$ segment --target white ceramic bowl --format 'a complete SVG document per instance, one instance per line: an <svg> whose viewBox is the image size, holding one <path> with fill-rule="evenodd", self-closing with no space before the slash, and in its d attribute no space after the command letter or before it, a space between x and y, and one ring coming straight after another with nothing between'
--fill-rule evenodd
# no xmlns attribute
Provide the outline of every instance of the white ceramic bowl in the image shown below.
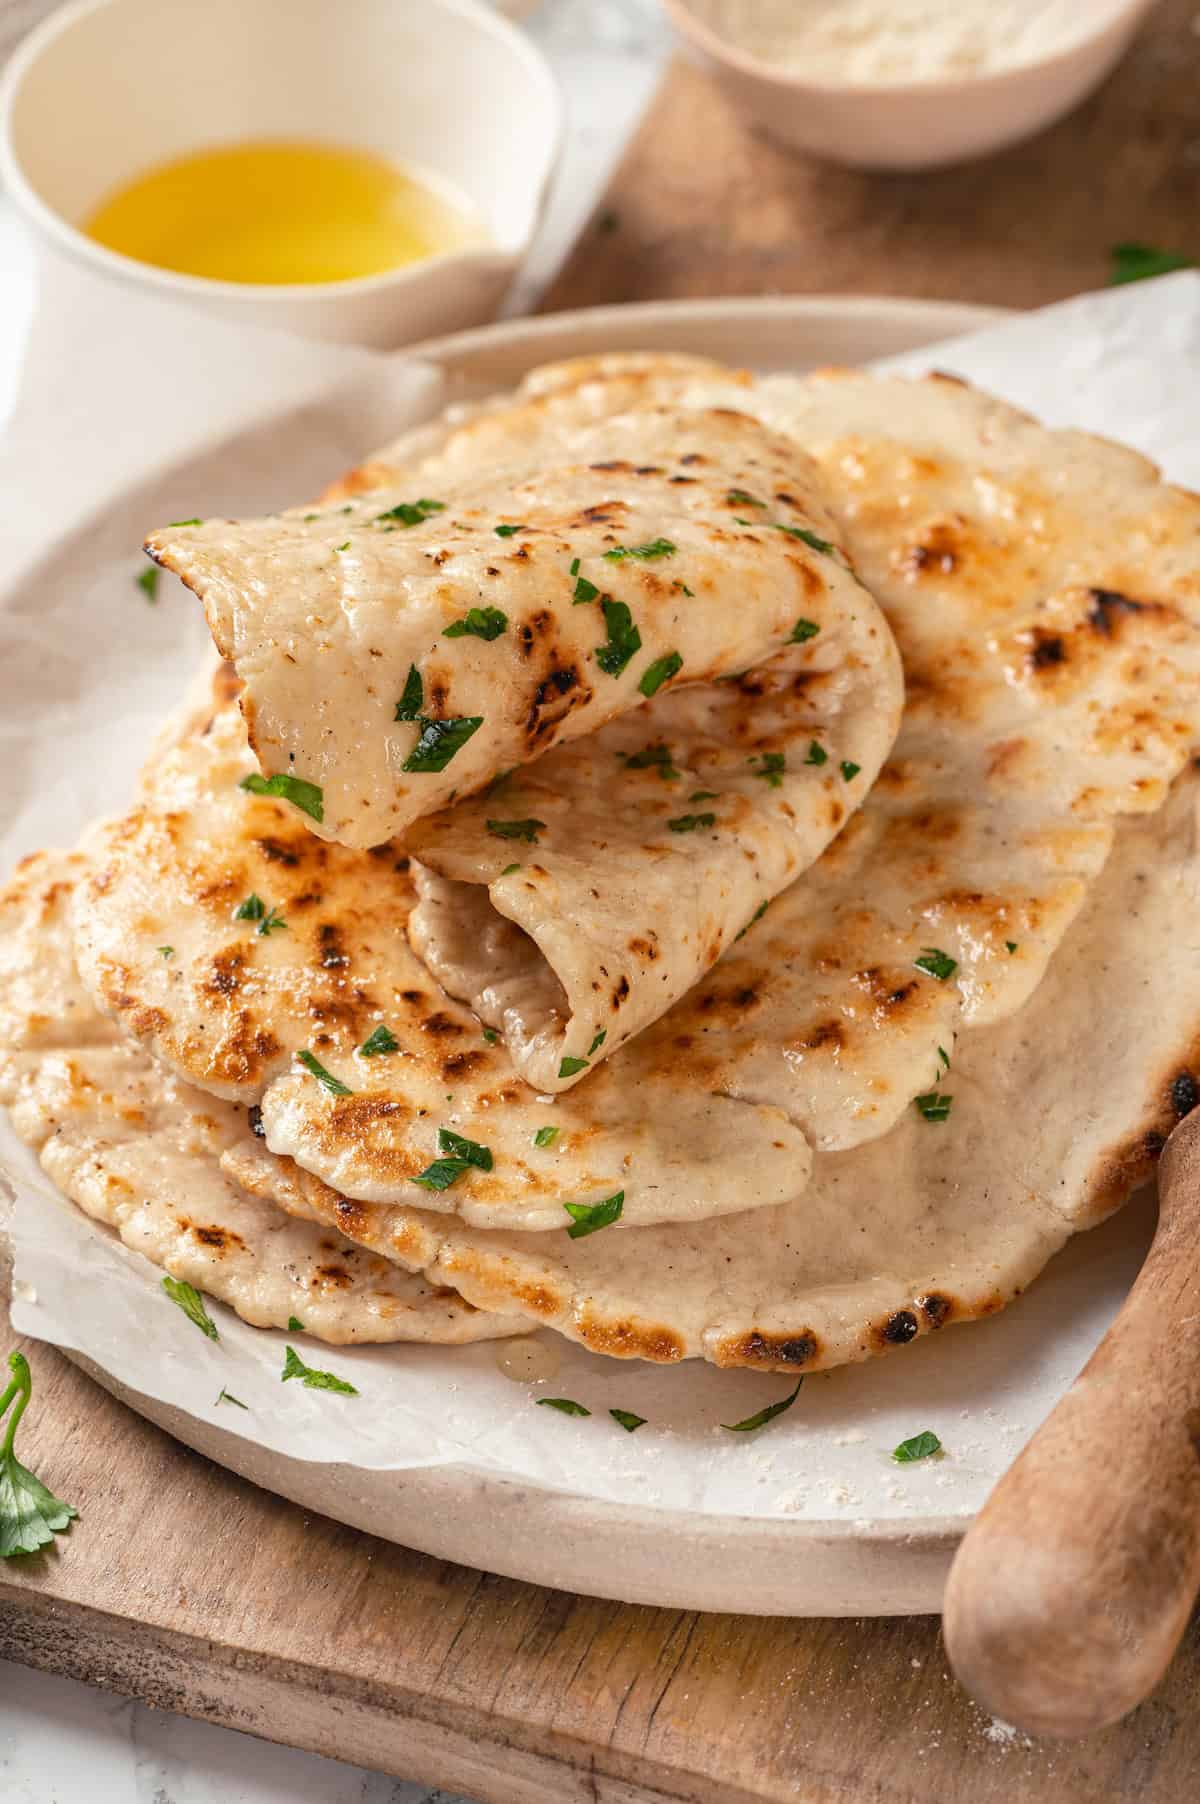
<svg viewBox="0 0 1200 1804"><path fill-rule="evenodd" d="M234 318L323 338L387 347L494 318L538 224L561 142L561 105L554 80L541 54L516 27L477 0L77 0L46 20L18 49L0 87L0 174L45 252L79 259L103 275ZM360 279L328 284L256 285L223 282L165 271L100 247L78 225L108 193L156 163L208 145L265 137L318 140L376 152L445 179L475 206L489 228L490 243Z"/></svg>
<svg viewBox="0 0 1200 1804"><path fill-rule="evenodd" d="M1053 123L1088 95L1115 66L1155 0L1077 0L1081 20L1091 6L1096 18L1063 48L1039 60L994 73L959 79L893 84L820 84L778 71L724 41L692 11L687 0L661 0L679 35L745 112L771 137L832 162L868 169L917 170L971 159L1018 141Z"/></svg>

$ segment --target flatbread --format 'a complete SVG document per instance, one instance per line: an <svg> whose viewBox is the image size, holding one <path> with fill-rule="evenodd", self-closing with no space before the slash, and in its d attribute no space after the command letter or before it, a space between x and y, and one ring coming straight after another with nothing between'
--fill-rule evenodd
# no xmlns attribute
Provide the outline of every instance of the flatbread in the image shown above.
<svg viewBox="0 0 1200 1804"><path fill-rule="evenodd" d="M967 1036L937 1091L950 1108L911 1109L888 1135L848 1152L818 1156L805 1196L788 1206L706 1223L628 1230L618 1224L585 1238L488 1234L428 1213L351 1202L290 1163L253 1147L226 1160L239 1182L307 1218L337 1227L370 1248L456 1285L480 1306L516 1308L596 1352L668 1363L697 1356L716 1364L795 1372L819 1370L893 1350L948 1324L988 1316L1019 1295L1071 1234L1096 1224L1150 1176L1168 1131L1200 1098L1200 852L1197 836L1200 779L1193 770L1179 780L1164 811L1124 822L1111 859L1038 990L1018 1017Z"/></svg>
<svg viewBox="0 0 1200 1804"><path fill-rule="evenodd" d="M75 898L75 934L80 973L93 1001L181 1076L217 1096L260 1108L269 1145L300 1157L347 1193L455 1211L476 1222L526 1229L559 1229L569 1220L564 1204L591 1205L623 1191L625 1219L635 1222L696 1218L789 1199L803 1186L811 1161L805 1137L776 1110L748 1106L683 1080L673 1062L632 1081L610 1061L591 1072L587 1085L554 1101L521 1084L503 1047L475 1016L436 989L405 938L414 892L402 848L389 844L363 854L317 840L283 803L243 792L238 781L252 765L237 707L227 705L147 769L145 798L127 817L98 827L85 842L94 867ZM494 1168L464 1170L444 1192L414 1183L437 1159L444 1130L488 1148ZM396 1049L363 1054L382 1029ZM318 1063L327 1083L295 1061L302 1050ZM540 1128L556 1127L552 1145L535 1144ZM329 1078L351 1094L330 1094Z"/></svg>
<svg viewBox="0 0 1200 1804"><path fill-rule="evenodd" d="M241 1188L220 1163L223 1154L250 1154L256 1144L244 1110L215 1100L168 1075L94 1010L72 969L68 900L86 865L77 854L39 854L23 864L0 895L0 1094L20 1137L37 1150L47 1177L89 1216L116 1230L123 1243L175 1277L224 1302L254 1326L285 1328L297 1318L311 1336L332 1343L415 1341L458 1344L525 1331L523 1321L476 1310L455 1292L355 1246L337 1232L289 1216Z"/></svg>

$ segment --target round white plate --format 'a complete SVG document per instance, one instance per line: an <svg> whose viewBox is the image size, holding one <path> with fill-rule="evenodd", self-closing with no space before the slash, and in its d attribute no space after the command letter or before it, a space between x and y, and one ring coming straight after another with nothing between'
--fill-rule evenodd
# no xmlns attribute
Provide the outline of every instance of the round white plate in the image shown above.
<svg viewBox="0 0 1200 1804"><path fill-rule="evenodd" d="M1146 1248L1149 1213L1135 1208L1072 1244L1028 1295L993 1321L917 1343L898 1356L807 1380L798 1406L757 1437L729 1436L721 1429L791 1388L786 1381L692 1364L668 1369L602 1359L549 1337L562 1351L562 1370L546 1393L586 1398L594 1412L586 1423L532 1407L529 1392L499 1376L494 1347L328 1352L335 1370L353 1357L376 1443L359 1464L329 1464L325 1444L303 1459L262 1443L284 1403L272 1368L257 1423L213 1418L214 1383L185 1408L145 1396L121 1378L118 1352L90 1343L72 1356L132 1407L205 1455L307 1508L434 1555L555 1587L670 1607L794 1614L882 1614L937 1610L953 1546L996 1478L1054 1403L1111 1319ZM866 360L916 349L997 321L995 310L903 300L828 297L654 304L514 321L417 348L448 372L455 393L469 396L514 383L534 363L617 347L686 350L770 370ZM387 1465L402 1410L464 1451L428 1464ZM902 1469L889 1458L898 1440L928 1427L941 1434L945 1457ZM171 653L164 609L142 627L140 681ZM221 1358L263 1339L222 1313ZM625 1436L606 1416L611 1406L631 1407L649 1419L637 1436ZM220 464L220 448L205 445L183 474ZM126 594L132 528L121 527L120 579ZM190 1366L216 1355L207 1342L185 1348ZM118 1283L137 1263L114 1248ZM253 1378L236 1371L230 1387L246 1398Z"/></svg>

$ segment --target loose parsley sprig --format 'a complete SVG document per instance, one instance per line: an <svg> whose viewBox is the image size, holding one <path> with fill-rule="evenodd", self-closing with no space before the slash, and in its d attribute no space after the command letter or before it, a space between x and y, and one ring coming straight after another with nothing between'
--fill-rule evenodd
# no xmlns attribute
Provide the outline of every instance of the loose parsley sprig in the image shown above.
<svg viewBox="0 0 1200 1804"><path fill-rule="evenodd" d="M0 1559L37 1552L65 1530L78 1514L75 1508L59 1499L15 1457L14 1444L17 1429L32 1394L32 1374L26 1357L16 1350L7 1357L12 1379L0 1398L0 1420L11 1410L0 1450Z"/></svg>
<svg viewBox="0 0 1200 1804"><path fill-rule="evenodd" d="M448 1189L472 1168L487 1171L493 1169L493 1156L489 1148L441 1127L438 1132L438 1151L441 1156L432 1162L424 1171L413 1178L412 1182L439 1193Z"/></svg>
<svg viewBox="0 0 1200 1804"><path fill-rule="evenodd" d="M239 788L257 795L287 800L319 823L323 823L323 791L320 786L287 773L278 773L268 778L258 773L250 773L240 781Z"/></svg>
<svg viewBox="0 0 1200 1804"><path fill-rule="evenodd" d="M210 1339L216 1342L219 1338L218 1330L208 1313L201 1295L189 1282L177 1280L170 1276L163 1276L161 1287L169 1298L179 1307L192 1323Z"/></svg>
<svg viewBox="0 0 1200 1804"><path fill-rule="evenodd" d="M801 1376L792 1392L786 1397L770 1405L735 1424L721 1424L727 1431L740 1433L753 1431L762 1427L792 1406L798 1395L804 1381Z"/></svg>
<svg viewBox="0 0 1200 1804"><path fill-rule="evenodd" d="M359 1396L357 1388L347 1381L327 1371L310 1368L301 1359L290 1343L286 1348L285 1362L281 1375L281 1383L298 1377L306 1388L329 1391L348 1396Z"/></svg>
<svg viewBox="0 0 1200 1804"><path fill-rule="evenodd" d="M927 1430L903 1441L892 1451L892 1459L899 1463L907 1463L927 1458L941 1451L942 1444L937 1434Z"/></svg>
<svg viewBox="0 0 1200 1804"><path fill-rule="evenodd" d="M434 719L423 714L424 697L423 678L414 663L410 668L400 700L396 704L394 717L396 721L415 722L420 729L417 741L401 767L404 772L426 773L441 772L484 722L482 717L453 717L446 719Z"/></svg>

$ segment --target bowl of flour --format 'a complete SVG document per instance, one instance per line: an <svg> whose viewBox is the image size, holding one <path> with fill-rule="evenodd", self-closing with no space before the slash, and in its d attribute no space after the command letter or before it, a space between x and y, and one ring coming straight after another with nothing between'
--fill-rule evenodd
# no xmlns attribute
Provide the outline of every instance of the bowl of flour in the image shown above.
<svg viewBox="0 0 1200 1804"><path fill-rule="evenodd" d="M1155 0L662 0L680 36L763 130L790 145L836 162L865 168L920 169L978 157L1047 127L1086 97L1114 68Z"/></svg>

